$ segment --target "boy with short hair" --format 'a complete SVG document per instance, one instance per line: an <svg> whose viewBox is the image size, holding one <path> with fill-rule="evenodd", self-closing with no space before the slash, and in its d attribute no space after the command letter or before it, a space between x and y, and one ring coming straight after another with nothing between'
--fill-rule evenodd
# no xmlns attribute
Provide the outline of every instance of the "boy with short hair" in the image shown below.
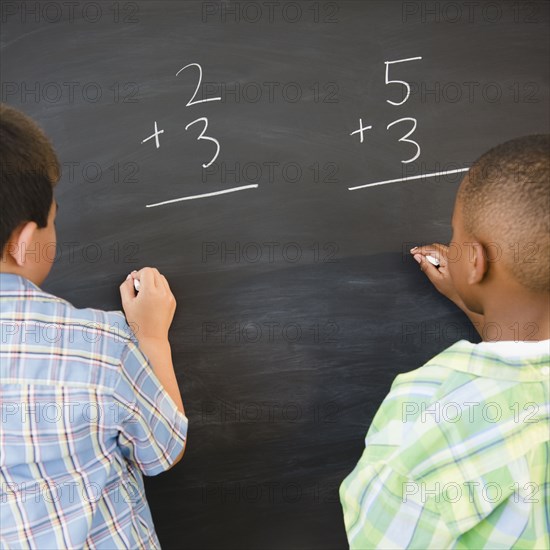
<svg viewBox="0 0 550 550"><path fill-rule="evenodd" d="M477 160L460 185L452 218L453 236L449 247L438 244L413 248L410 252L436 288L466 312L484 340L479 345L460 340L413 372L399 375L375 416L366 437L366 447L357 466L339 488L350 548L535 548L550 549L550 339L549 267L550 263L550 135L536 135L515 139L492 149ZM436 256L440 264L437 268L425 256Z"/></svg>
<svg viewBox="0 0 550 550"><path fill-rule="evenodd" d="M119 288L126 317L121 312L74 308L69 302L45 292L39 288L51 269L52 255L46 251L57 242L54 223L57 207L52 193L61 171L53 148L41 130L27 115L0 103L0 193L2 216L0 223L1 262L0 267L0 416L0 548L160 548L144 491L142 475L155 475L168 469L181 459L186 444L187 422L172 363L168 332L177 305L165 278L153 267L132 272ZM139 295L134 290L134 279L141 281Z"/></svg>

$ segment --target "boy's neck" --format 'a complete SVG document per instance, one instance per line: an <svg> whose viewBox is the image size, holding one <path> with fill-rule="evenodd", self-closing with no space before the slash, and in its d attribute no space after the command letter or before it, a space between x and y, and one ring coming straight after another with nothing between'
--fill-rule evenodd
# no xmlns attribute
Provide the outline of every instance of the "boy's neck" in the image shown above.
<svg viewBox="0 0 550 550"><path fill-rule="evenodd" d="M483 340L492 341L538 341L550 339L550 295L538 293L514 293L504 294L500 293L491 299L488 304L484 304L483 322L484 320Z"/></svg>

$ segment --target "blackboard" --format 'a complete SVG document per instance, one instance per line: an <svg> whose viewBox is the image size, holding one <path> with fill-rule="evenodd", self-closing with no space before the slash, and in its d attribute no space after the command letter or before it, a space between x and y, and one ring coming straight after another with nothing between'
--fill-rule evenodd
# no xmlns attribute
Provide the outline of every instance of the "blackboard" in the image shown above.
<svg viewBox="0 0 550 550"><path fill-rule="evenodd" d="M406 251L414 244L449 241L453 199L464 170L489 147L519 135L548 132L548 4L544 2L280 2L82 2L2 3L2 100L20 108L40 122L53 141L63 164L63 176L55 193L59 204L57 262L43 287L81 307L119 309L118 285L130 270L154 265L166 275L179 303L170 336L175 364L190 424L187 454L175 470L147 480L147 492L160 540L165 548L345 548L346 542L337 489L358 460L369 423L397 374L411 370L460 338L477 339L467 319L431 287ZM177 198L216 193L237 187L246 189L157 206L146 206ZM348 188L394 179L401 181L354 190ZM414 179L419 174L447 174Z"/></svg>

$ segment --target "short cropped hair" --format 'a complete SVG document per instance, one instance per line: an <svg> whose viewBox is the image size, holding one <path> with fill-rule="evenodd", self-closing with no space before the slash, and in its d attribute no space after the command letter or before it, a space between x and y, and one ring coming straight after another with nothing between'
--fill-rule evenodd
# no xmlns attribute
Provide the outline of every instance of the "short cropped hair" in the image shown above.
<svg viewBox="0 0 550 550"><path fill-rule="evenodd" d="M549 292L550 261L550 134L526 136L511 140L497 146L482 155L474 164L464 179L459 190L459 199L461 203L465 230L473 236L501 247L501 259L512 276L527 289L536 292Z"/></svg>
<svg viewBox="0 0 550 550"><path fill-rule="evenodd" d="M58 159L52 145L40 127L30 118L13 107L0 103L0 201L2 212L0 219L0 245L3 252L12 233L21 223L33 221L41 228L46 227L49 213L53 198L53 188L59 179L61 171Z"/></svg>

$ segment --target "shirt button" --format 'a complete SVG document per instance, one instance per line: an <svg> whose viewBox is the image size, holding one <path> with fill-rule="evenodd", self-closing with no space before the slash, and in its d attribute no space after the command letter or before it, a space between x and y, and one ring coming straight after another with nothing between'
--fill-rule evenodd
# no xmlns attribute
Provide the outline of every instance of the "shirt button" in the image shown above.
<svg viewBox="0 0 550 550"><path fill-rule="evenodd" d="M550 373L550 367L548 366L544 366L546 367L542 367L541 371L543 375L548 376Z"/></svg>

